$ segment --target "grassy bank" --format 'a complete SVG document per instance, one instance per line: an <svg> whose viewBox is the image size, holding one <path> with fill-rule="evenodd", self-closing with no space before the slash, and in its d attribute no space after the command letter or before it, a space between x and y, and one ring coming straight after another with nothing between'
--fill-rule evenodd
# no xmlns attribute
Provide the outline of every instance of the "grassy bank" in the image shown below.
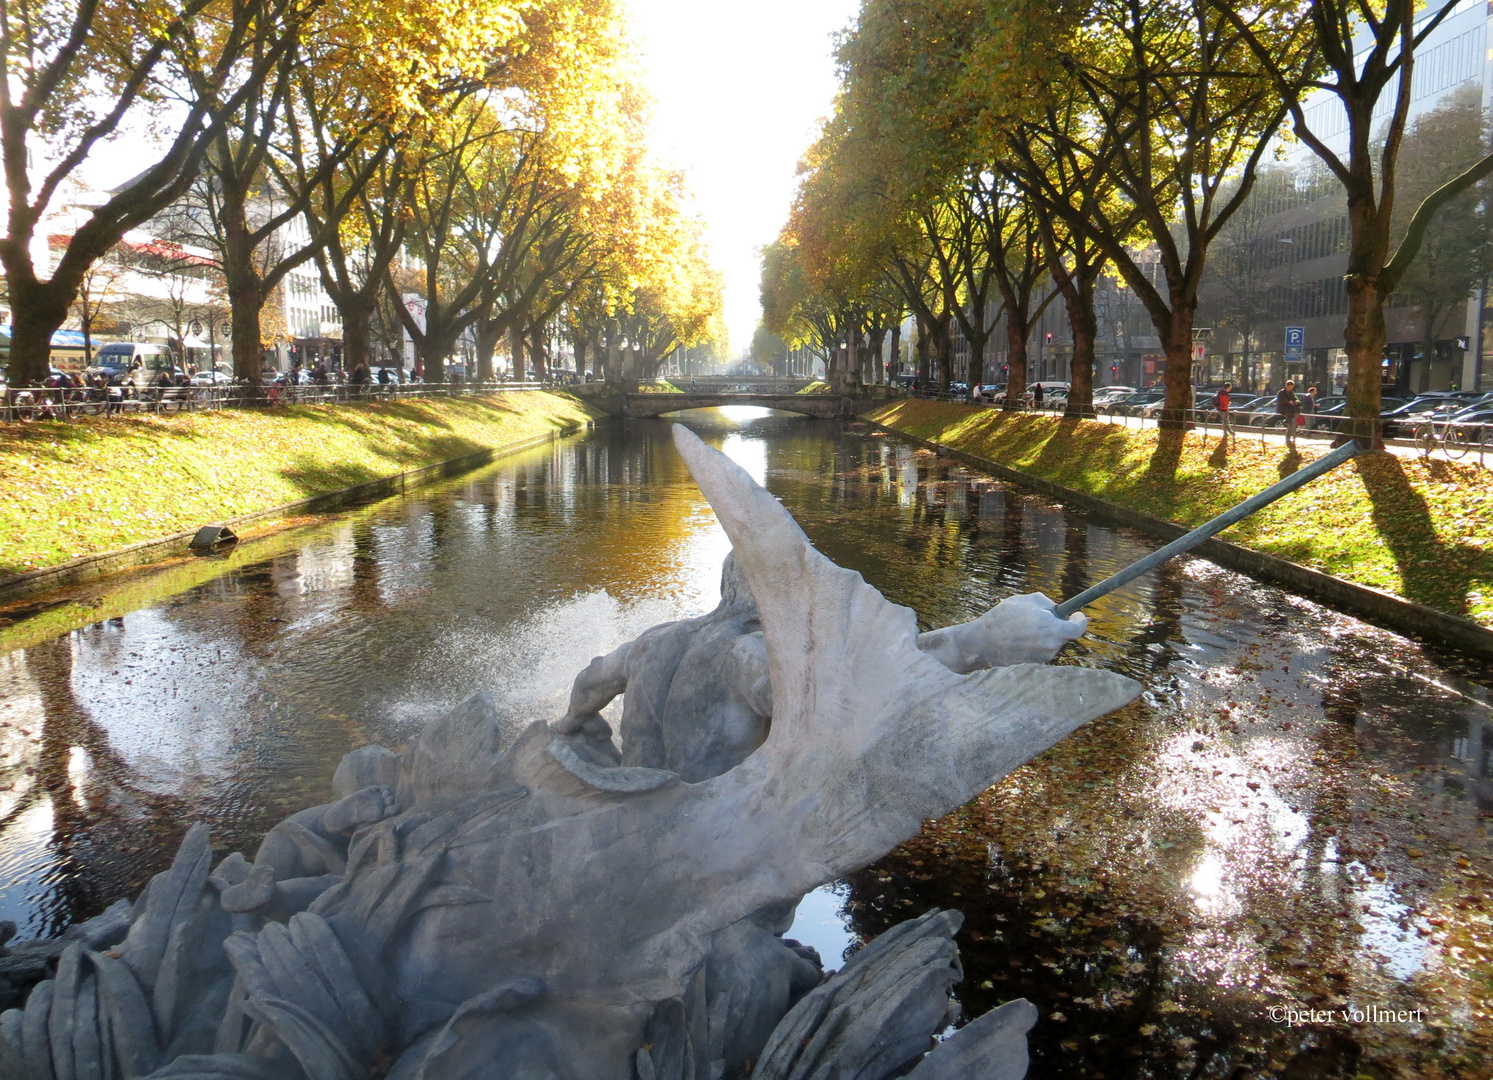
<svg viewBox="0 0 1493 1080"><path fill-rule="evenodd" d="M1493 474L1479 466L1378 453L1361 456L1222 533L1222 538L1493 627ZM1285 447L1242 438L1226 449L1217 435L1189 434L1174 476L1158 476L1148 471L1157 433L1113 425L907 399L866 414L887 427L989 459L1064 486L1189 526L1202 523L1327 450L1325 443L1304 444L1299 458L1287 459Z"/></svg>
<svg viewBox="0 0 1493 1080"><path fill-rule="evenodd" d="M264 509L581 424L595 413L569 397L541 392L515 392L478 399L437 399L291 408L268 411L230 411L0 426L0 576L28 571Z"/></svg>

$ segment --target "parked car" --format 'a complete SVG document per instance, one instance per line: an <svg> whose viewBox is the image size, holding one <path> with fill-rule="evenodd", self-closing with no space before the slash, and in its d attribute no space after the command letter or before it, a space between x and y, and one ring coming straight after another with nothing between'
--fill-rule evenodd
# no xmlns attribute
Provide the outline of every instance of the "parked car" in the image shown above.
<svg viewBox="0 0 1493 1080"><path fill-rule="evenodd" d="M1137 415L1147 419L1156 419L1165 407L1165 396L1163 392L1156 400L1150 401L1140 406ZM1194 391L1192 407L1194 411L1204 411L1211 407L1216 401L1216 394L1204 394Z"/></svg>
<svg viewBox="0 0 1493 1080"><path fill-rule="evenodd" d="M1493 443L1493 403L1481 402L1458 412L1447 420L1441 431L1447 442L1457 442L1468 445L1487 443Z"/></svg>
<svg viewBox="0 0 1493 1080"><path fill-rule="evenodd" d="M1151 400L1151 391L1137 390L1129 393L1116 395L1104 402L1101 411L1116 416L1127 415L1127 411L1130 406Z"/></svg>
<svg viewBox="0 0 1493 1080"><path fill-rule="evenodd" d="M1163 401L1165 396L1164 390L1153 388L1120 400L1111 411L1123 416L1140 416L1145 407Z"/></svg>
<svg viewBox="0 0 1493 1080"><path fill-rule="evenodd" d="M1094 390L1092 401L1096 407L1108 404L1119 398L1140 392L1136 388L1119 385L1110 385Z"/></svg>
<svg viewBox="0 0 1493 1080"><path fill-rule="evenodd" d="M1445 393L1427 393L1419 396L1395 408L1381 411L1384 438L1407 438L1412 436L1416 427L1440 410L1443 418L1449 417L1453 412L1460 411L1456 406L1462 405L1462 399Z"/></svg>
<svg viewBox="0 0 1493 1080"><path fill-rule="evenodd" d="M205 386L230 385L233 381L231 374L223 369L218 369L210 371L198 371L190 377L192 385L201 387Z"/></svg>

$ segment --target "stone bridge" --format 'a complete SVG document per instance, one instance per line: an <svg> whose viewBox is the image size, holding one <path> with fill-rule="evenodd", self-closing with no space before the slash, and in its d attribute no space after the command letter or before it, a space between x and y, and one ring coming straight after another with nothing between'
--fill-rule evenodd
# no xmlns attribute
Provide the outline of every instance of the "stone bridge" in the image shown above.
<svg viewBox="0 0 1493 1080"><path fill-rule="evenodd" d="M870 407L874 402L860 398L832 395L776 394L748 393L625 393L612 391L595 392L581 386L571 391L593 406L613 416L629 418L653 417L684 410L739 405L762 407L817 418L849 418Z"/></svg>

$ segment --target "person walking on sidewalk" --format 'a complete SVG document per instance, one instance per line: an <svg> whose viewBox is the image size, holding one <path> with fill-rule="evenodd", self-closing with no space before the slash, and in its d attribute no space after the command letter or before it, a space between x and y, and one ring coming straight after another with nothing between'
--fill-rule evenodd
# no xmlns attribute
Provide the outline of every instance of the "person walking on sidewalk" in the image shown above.
<svg viewBox="0 0 1493 1080"><path fill-rule="evenodd" d="M1275 412L1284 419L1285 436L1288 449L1294 451L1297 422L1301 412L1301 403L1294 391L1294 380L1287 380L1280 392L1275 397Z"/></svg>
<svg viewBox="0 0 1493 1080"><path fill-rule="evenodd" d="M1225 383L1217 396L1216 405L1220 418L1225 440L1237 441L1233 431L1231 423L1231 397L1232 383Z"/></svg>

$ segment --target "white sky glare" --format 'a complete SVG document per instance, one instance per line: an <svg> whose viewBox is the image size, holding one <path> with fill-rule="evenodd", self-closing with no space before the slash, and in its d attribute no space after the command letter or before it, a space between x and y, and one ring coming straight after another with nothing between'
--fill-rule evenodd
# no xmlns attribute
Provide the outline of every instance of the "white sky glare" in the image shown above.
<svg viewBox="0 0 1493 1080"><path fill-rule="evenodd" d="M685 171L696 205L707 225L712 261L725 278L725 314L733 352L745 351L760 316L758 249L774 239L786 218L796 186L795 165L816 134L819 121L830 113L836 85L832 34L852 25L860 0L626 0L646 65L647 86L657 101L653 142L661 157Z"/></svg>

